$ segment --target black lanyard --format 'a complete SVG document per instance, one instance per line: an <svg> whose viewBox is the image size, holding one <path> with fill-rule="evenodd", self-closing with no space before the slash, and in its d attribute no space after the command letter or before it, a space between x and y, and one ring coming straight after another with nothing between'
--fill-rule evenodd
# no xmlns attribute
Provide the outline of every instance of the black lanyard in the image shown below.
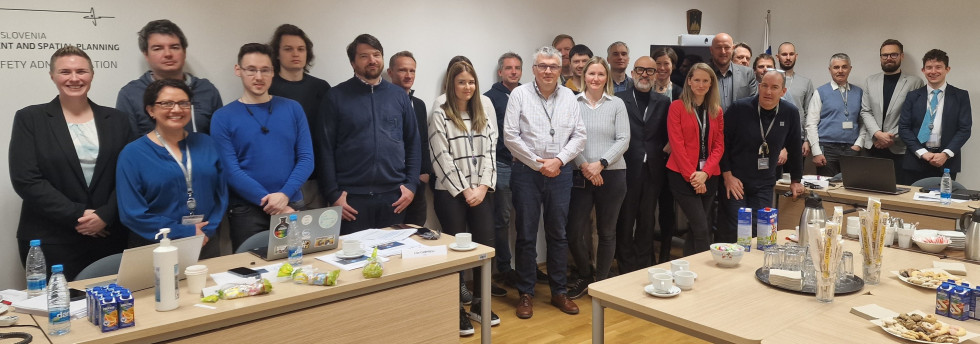
<svg viewBox="0 0 980 344"><path fill-rule="evenodd" d="M759 156L768 156L769 152L767 141L767 137L777 119L775 118L779 111L779 105L777 102L774 112L773 118L768 128L763 132L762 116L761 109L761 105L757 105L757 112L759 115L760 132L762 135L762 144L759 149Z"/></svg>
<svg viewBox="0 0 980 344"><path fill-rule="evenodd" d="M709 125L706 110L703 104L696 109L696 118L698 122L699 128L699 137L700 149L699 156L700 160L706 159L708 154L707 151L707 138L709 129ZM700 168L700 162L699 164L699 170Z"/></svg>
<svg viewBox="0 0 980 344"><path fill-rule="evenodd" d="M548 110L546 105L546 101L547 101L543 95L540 91L536 82L534 84L536 91L540 98L540 102L542 106L549 121L549 125L550 129L549 133L554 139L556 132L553 126L552 120L553 118L552 113L554 112L554 108L550 113ZM558 90L557 86L554 92L557 92ZM553 95L558 96L553 93Z"/></svg>

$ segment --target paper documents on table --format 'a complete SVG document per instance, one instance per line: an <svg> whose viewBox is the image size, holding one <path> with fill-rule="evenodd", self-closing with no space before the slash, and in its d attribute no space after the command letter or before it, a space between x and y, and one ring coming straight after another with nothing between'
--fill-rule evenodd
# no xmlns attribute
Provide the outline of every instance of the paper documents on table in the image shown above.
<svg viewBox="0 0 980 344"><path fill-rule="evenodd" d="M915 192L913 196L913 200L919 201L936 202L941 202L941 197L940 193L935 191L930 192L926 193L919 192ZM950 200L955 203L962 203L968 201L954 198Z"/></svg>
<svg viewBox="0 0 980 344"><path fill-rule="evenodd" d="M48 316L48 311L47 296L43 294L39 296L18 301L15 301L11 304L15 312L28 314ZM87 312L87 302L86 298L81 300L70 302L70 312L73 319L85 316Z"/></svg>
<svg viewBox="0 0 980 344"><path fill-rule="evenodd" d="M317 257L315 259L331 264L347 271L349 271L364 267L367 263L369 256L366 252L365 254L355 258L350 258L342 259L337 257L335 253L328 254ZM379 259L383 262L389 262L388 258L383 257L379 255Z"/></svg>
<svg viewBox="0 0 980 344"><path fill-rule="evenodd" d="M418 230L414 228L407 229L393 230L371 228L339 237L342 240L359 240L364 247L373 247L379 245L403 240L408 238Z"/></svg>

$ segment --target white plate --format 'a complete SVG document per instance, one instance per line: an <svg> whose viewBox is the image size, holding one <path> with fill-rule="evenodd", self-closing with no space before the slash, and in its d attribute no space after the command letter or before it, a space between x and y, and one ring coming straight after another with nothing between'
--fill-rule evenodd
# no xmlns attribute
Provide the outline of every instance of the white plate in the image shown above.
<svg viewBox="0 0 980 344"><path fill-rule="evenodd" d="M338 252L334 255L338 258L343 259L348 259L357 258L362 256L365 254L365 250L360 250L360 252L355 254L350 255L346 255L343 251Z"/></svg>
<svg viewBox="0 0 980 344"><path fill-rule="evenodd" d="M447 246L449 246L449 248L455 251L469 251L475 249L478 245L474 243L473 243L468 247L460 247L455 243L451 243Z"/></svg>
<svg viewBox="0 0 980 344"><path fill-rule="evenodd" d="M953 231L940 231L936 234L952 238L958 238L964 240L965 240L965 235L963 232Z"/></svg>
<svg viewBox="0 0 980 344"><path fill-rule="evenodd" d="M893 333L885 329L884 321L880 319L874 319L869 321L878 326L887 333L893 336L912 342L921 343L932 344L933 342L918 340L909 339L901 336L900 334ZM957 343L962 343L968 340L970 340L980 335L980 334L974 333L967 331L966 335L959 337L959 342ZM937 319L937 323L945 323L942 321ZM918 313L923 314L919 311L915 311L915 313Z"/></svg>
<svg viewBox="0 0 980 344"><path fill-rule="evenodd" d="M939 286L935 287L925 286L917 284L910 282L908 278L901 275L899 271L890 271L894 274L902 281L906 283L917 287L935 290ZM954 275L942 269L936 268L928 268L926 269L918 269L921 271L940 271L945 273L950 276Z"/></svg>
<svg viewBox="0 0 980 344"><path fill-rule="evenodd" d="M4 314L9 308L10 307L4 304L0 304L0 315ZM0 298L1 301L3 299L1 298Z"/></svg>
<svg viewBox="0 0 980 344"><path fill-rule="evenodd" d="M652 284L644 286L644 291L651 295L664 298L671 297L675 296L681 293L681 289L675 285L670 289L668 293L663 293L657 292L654 288Z"/></svg>

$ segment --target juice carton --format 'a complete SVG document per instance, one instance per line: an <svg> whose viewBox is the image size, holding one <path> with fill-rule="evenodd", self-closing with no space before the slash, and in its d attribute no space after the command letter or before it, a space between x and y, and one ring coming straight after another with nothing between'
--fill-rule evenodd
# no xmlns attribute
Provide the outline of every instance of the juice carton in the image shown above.
<svg viewBox="0 0 980 344"><path fill-rule="evenodd" d="M778 228L777 224L778 224L777 218L778 210L769 207L757 210L757 220L756 224L757 240L757 247L759 250L763 250L776 244L776 237Z"/></svg>
<svg viewBox="0 0 980 344"><path fill-rule="evenodd" d="M936 307L935 314L942 316L949 316L949 305L950 307L949 293L952 288L950 282L943 282L936 290Z"/></svg>
<svg viewBox="0 0 980 344"><path fill-rule="evenodd" d="M745 248L745 252L749 252L751 250L752 228L752 208L740 208L737 217L737 244Z"/></svg>
<svg viewBox="0 0 980 344"><path fill-rule="evenodd" d="M949 317L958 320L963 320L964 313L968 317L967 303L968 291L967 292L963 286L954 286L949 296Z"/></svg>
<svg viewBox="0 0 980 344"><path fill-rule="evenodd" d="M135 306L133 298L129 291L122 291L117 299L118 319L118 328L125 328L135 326Z"/></svg>
<svg viewBox="0 0 980 344"><path fill-rule="evenodd" d="M113 331L118 329L119 321L118 305L114 296L106 294L100 301L100 308L99 306L101 321L100 328L103 333Z"/></svg>

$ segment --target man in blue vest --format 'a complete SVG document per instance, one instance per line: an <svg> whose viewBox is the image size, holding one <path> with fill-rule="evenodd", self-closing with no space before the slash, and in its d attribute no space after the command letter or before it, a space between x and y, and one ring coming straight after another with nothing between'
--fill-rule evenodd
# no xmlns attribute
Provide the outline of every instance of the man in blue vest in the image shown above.
<svg viewBox="0 0 980 344"><path fill-rule="evenodd" d="M811 147L814 163L817 168L817 174L825 176L834 176L840 172L840 157L859 155L866 132L860 129L861 122L860 113L863 93L862 89L848 82L851 66L849 55L842 53L838 53L831 56L829 70L833 81L817 88L808 106L806 121L806 134Z"/></svg>

